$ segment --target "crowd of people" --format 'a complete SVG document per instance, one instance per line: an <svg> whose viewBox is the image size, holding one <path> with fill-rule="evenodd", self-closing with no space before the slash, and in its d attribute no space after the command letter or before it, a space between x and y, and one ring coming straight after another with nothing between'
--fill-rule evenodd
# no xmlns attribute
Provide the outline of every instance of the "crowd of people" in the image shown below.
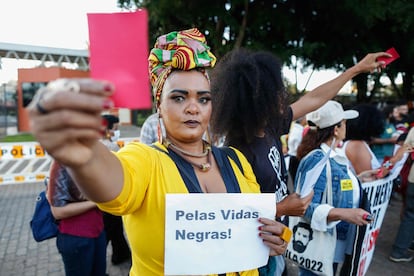
<svg viewBox="0 0 414 276"><path fill-rule="evenodd" d="M346 135L336 147L345 158L350 170L348 173L358 177L361 182L373 181L386 176L389 170L383 175L378 174L384 164L395 165L402 157L403 153L412 151L414 130L411 128L414 122L412 117L413 109L409 110L407 103L390 103L383 105L373 104L359 104L349 107L349 110L357 111L359 116L346 122ZM392 199L403 199L403 207L401 214L401 222L393 246L390 250L389 260L396 262L409 262L414 259L410 252L414 250L414 223L413 189L414 177L414 166L413 168L410 154L405 164L408 170L406 174L401 173L394 181ZM308 120L303 130L301 139L305 141L300 144L296 157L299 159L303 158L302 147L306 147L308 134L314 131L312 120ZM295 133L297 126L292 124L288 137L292 132L297 138ZM399 187L401 182L408 183L405 187ZM320 146L326 153L328 146ZM300 166L299 171L303 171Z"/></svg>
<svg viewBox="0 0 414 276"><path fill-rule="evenodd" d="M382 166L384 158L393 156L393 144L401 134L408 133L409 123L403 120L407 115L382 117L381 111L374 106L362 105L345 111L340 103L332 100L345 83L360 73L379 72L385 64L376 58L390 55L382 52L368 54L356 64L337 77L321 85L294 102L289 104L288 93L283 81L282 64L274 54L265 51L233 50L217 61L201 32L196 28L168 33L159 37L149 55L148 62L156 113L150 116L141 129L140 142L132 142L119 149L114 143L119 135L115 126L118 122L115 118L101 115L114 105L110 98L117 90L109 81L88 79L70 79L58 80L39 90L28 108L33 133L40 144L53 157L58 177L52 178L50 187L60 187L61 191L50 188L50 196L53 213L60 222L58 240L86 238L93 252L85 251L85 262L74 263L75 242L65 251L58 246L68 275L105 275L106 246L110 241L114 250L111 262L116 263L132 258L131 275L163 275L165 267L166 195L176 193L275 193L274 217L259 217L257 234L268 249L269 257L262 266L239 271L219 271L219 275L287 275L284 254L290 240L286 235L289 217L303 217L315 230L326 231L335 228L338 234L335 255L332 265L334 272L350 254L357 227L366 227L370 213L362 204L364 197L361 187L362 182L385 176L377 173ZM327 155L330 164L334 201L328 206L321 201L325 190L328 176L325 169L317 176L312 192L302 197L294 187L303 184L303 176ZM394 261L411 261L401 241L397 241L390 259ZM411 204L406 204L404 235L408 238L407 227L411 227ZM58 213L59 208L74 204L85 207L72 213ZM287 165L281 139L284 134L287 138L288 152L291 162ZM79 229L73 225L79 221L88 232L78 233ZM312 271L302 268L299 275L314 275ZM404 143L409 145L412 139L409 134ZM382 156L376 157L375 152L383 152ZM402 155L396 153L394 162ZM210 275L218 275L212 268Z"/></svg>

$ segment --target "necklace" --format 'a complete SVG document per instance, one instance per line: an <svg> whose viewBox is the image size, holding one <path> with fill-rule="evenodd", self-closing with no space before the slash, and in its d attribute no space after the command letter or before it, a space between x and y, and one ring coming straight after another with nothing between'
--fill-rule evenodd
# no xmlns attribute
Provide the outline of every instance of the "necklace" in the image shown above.
<svg viewBox="0 0 414 276"><path fill-rule="evenodd" d="M170 142L166 142L166 147L170 149L182 157L185 161L198 168L203 172L206 172L210 170L211 166L211 155L210 151L211 149L210 145L204 142L203 141L203 145L204 149L202 154L197 155L184 151L176 146ZM202 157L207 156L207 162L199 164L192 161L185 157L185 155L198 158Z"/></svg>
<svg viewBox="0 0 414 276"><path fill-rule="evenodd" d="M165 141L165 145L167 148L171 148L175 150L175 152L179 152L183 155L199 158L203 157L208 156L209 152L211 148L209 144L203 140L203 151L201 154L197 154L186 151L180 148L168 140Z"/></svg>

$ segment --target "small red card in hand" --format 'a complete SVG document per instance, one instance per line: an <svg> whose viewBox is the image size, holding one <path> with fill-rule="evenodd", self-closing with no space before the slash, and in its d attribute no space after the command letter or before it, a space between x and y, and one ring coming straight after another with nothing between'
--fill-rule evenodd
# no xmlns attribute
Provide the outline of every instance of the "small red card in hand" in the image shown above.
<svg viewBox="0 0 414 276"><path fill-rule="evenodd" d="M392 57L388 57L384 56L380 57L377 58L377 61L383 61L385 62L385 66L389 64L400 57L397 51L392 47L385 52L388 53L392 55Z"/></svg>

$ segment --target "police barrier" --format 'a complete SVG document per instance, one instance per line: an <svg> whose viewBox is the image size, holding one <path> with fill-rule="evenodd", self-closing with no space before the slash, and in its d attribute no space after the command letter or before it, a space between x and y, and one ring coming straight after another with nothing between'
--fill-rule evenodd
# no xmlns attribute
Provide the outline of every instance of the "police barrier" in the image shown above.
<svg viewBox="0 0 414 276"><path fill-rule="evenodd" d="M36 142L22 142L20 143L0 143L0 185L5 184L13 184L43 181L49 174L50 166L52 159L42 147ZM138 138L134 137L120 139L117 143L121 147L133 141L138 141Z"/></svg>

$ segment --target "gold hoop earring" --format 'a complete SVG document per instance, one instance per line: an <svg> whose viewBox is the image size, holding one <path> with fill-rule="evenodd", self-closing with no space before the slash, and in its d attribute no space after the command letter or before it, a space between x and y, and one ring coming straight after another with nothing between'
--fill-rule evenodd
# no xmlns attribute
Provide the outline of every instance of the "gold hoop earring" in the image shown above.
<svg viewBox="0 0 414 276"><path fill-rule="evenodd" d="M211 125L208 125L206 130L205 132L205 136L207 140L207 141L211 146L213 143L213 141L211 137L210 126Z"/></svg>
<svg viewBox="0 0 414 276"><path fill-rule="evenodd" d="M158 117L157 130L158 142L161 144L163 144L163 135L161 118L159 115Z"/></svg>

